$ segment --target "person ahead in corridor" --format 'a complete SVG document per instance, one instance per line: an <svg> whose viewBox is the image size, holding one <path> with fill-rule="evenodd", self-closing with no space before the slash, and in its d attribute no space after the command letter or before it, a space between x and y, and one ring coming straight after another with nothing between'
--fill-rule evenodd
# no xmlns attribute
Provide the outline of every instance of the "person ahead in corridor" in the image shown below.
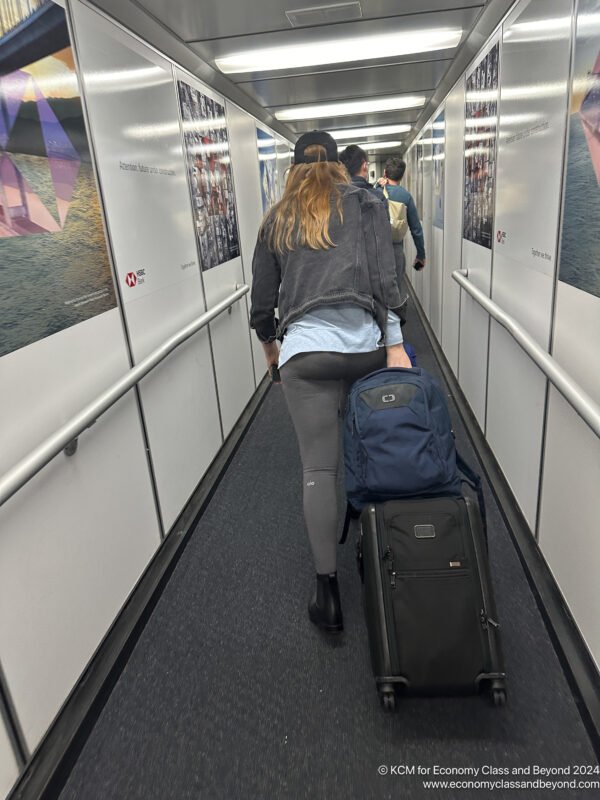
<svg viewBox="0 0 600 800"><path fill-rule="evenodd" d="M383 203L366 190L351 186L346 169L339 163L336 141L326 132L315 131L301 136L295 146L295 159L281 200L267 213L259 232L252 265L251 324L263 345L268 367L279 366L282 386L298 440L303 469L303 509L317 575L316 590L309 604L309 619L320 628L334 633L344 629L335 562L338 525L337 480L340 445L340 420L349 386L360 377L385 366L412 366L404 348L397 310L400 303L389 222Z"/></svg>

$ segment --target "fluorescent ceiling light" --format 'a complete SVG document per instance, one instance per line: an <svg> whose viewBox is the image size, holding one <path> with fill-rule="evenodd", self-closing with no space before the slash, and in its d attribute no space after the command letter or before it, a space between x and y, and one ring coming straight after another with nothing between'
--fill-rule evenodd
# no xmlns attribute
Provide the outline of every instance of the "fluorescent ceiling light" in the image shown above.
<svg viewBox="0 0 600 800"><path fill-rule="evenodd" d="M366 151L380 149L387 149L396 147L400 146L403 142L399 141L390 141L370 142L366 142L360 143L357 145Z"/></svg>
<svg viewBox="0 0 600 800"><path fill-rule="evenodd" d="M260 148L267 148L275 146L275 139L273 138L262 139L257 137L257 141L259 149Z"/></svg>
<svg viewBox="0 0 600 800"><path fill-rule="evenodd" d="M374 126L352 129L347 129L329 132L332 137L337 140L361 138L371 136L378 136L394 134L406 133L411 130L411 126L407 124L399 124L395 125Z"/></svg>
<svg viewBox="0 0 600 800"><path fill-rule="evenodd" d="M337 102L303 106L296 106L292 108L285 108L275 112L274 116L279 120L286 121L342 116L365 113L373 113L420 107L425 105L426 98L422 96L404 95L391 97L370 99L357 101Z"/></svg>
<svg viewBox="0 0 600 800"><path fill-rule="evenodd" d="M323 41L319 43L311 43L264 48L232 54L215 59L216 67L226 74L281 70L354 61L381 59L417 53L456 48L462 37L462 29L441 28L401 33L390 33Z"/></svg>

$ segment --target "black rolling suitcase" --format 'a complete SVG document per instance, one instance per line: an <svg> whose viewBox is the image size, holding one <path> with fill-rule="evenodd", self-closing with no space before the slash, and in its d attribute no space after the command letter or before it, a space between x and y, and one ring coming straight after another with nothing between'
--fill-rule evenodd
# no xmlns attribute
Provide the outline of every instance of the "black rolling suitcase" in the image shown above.
<svg viewBox="0 0 600 800"><path fill-rule="evenodd" d="M386 710L394 710L397 697L402 694L440 695L487 692L495 706L506 703L505 675L489 569L486 542L477 505L466 497L433 497L396 500L365 506L361 516L360 536L357 550L373 671L382 705Z"/></svg>

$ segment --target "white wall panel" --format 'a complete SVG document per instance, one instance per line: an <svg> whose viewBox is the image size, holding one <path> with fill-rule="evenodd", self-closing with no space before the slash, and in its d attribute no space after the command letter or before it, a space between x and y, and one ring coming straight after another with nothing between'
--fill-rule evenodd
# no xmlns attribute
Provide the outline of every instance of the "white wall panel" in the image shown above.
<svg viewBox="0 0 600 800"><path fill-rule="evenodd" d="M443 264L443 248L444 230L433 225L430 252L426 269L430 274L430 322L437 339L441 340L442 296Z"/></svg>
<svg viewBox="0 0 600 800"><path fill-rule="evenodd" d="M72 4L80 59L98 160L101 181L132 352L136 363L171 335L205 311L178 116L178 108L170 63L80 3ZM208 335L205 331L178 350L141 385L141 397L165 530L169 530L222 443Z"/></svg>
<svg viewBox="0 0 600 800"><path fill-rule="evenodd" d="M168 532L217 453L222 444L209 334L206 328L181 346L149 374L140 384L140 392L165 531ZM149 320L153 320L152 337L146 343L148 351L159 345L180 328L203 312L199 307L198 282L193 278L180 281L127 305L127 319L130 330L142 332L148 329ZM136 362L148 354L138 345Z"/></svg>
<svg viewBox="0 0 600 800"><path fill-rule="evenodd" d="M226 312L211 323L210 328L224 437L228 436L250 399L255 388L246 305L243 300L238 302L231 308L231 312ZM208 307L212 307L224 299L235 290L236 285L244 282L241 258L238 257L205 273L204 280Z"/></svg>
<svg viewBox="0 0 600 800"><path fill-rule="evenodd" d="M462 262L462 194L463 172L464 108L464 82L460 81L448 96L445 105L445 120L446 124L445 145L445 192L444 207L445 211L443 277L442 348L454 372L458 375L460 287L451 277L454 270L461 268Z"/></svg>
<svg viewBox="0 0 600 800"><path fill-rule="evenodd" d="M583 636L600 670L600 616L598 612L598 576L600 572L600 538L598 534L600 471L600 441L560 395L552 387L549 405L539 532L539 544Z"/></svg>
<svg viewBox="0 0 600 800"><path fill-rule="evenodd" d="M544 374L533 365L531 359L518 347L509 333L496 322L492 320L490 335L487 435L502 470L532 531L535 531L541 461L541 448L544 426L544 416L547 382Z"/></svg>
<svg viewBox="0 0 600 800"><path fill-rule="evenodd" d="M245 301L240 301L232 308L231 313L227 312L210 325L210 329L223 433L227 436L250 399L255 387L250 340ZM232 293L238 284L244 283L241 255L205 270L202 274L207 307L211 308ZM175 73L176 79L184 82L225 108L225 115L228 126L230 105L220 96L187 73L176 68ZM255 127L252 139L254 158L258 161ZM236 190L241 181L235 179L235 167L232 160L232 168ZM239 237L239 201L236 197L238 228Z"/></svg>
<svg viewBox="0 0 600 800"><path fill-rule="evenodd" d="M566 169L559 281L557 285L552 354L587 394L600 404L600 262L598 256L598 237L600 214L600 167L597 132L599 102L597 77L599 69L600 0L579 0L573 68ZM597 534L600 512L600 441L558 394L552 390L548 416L539 530L540 544L573 615L596 661L600 667L600 621L598 615L599 596L600 540Z"/></svg>
<svg viewBox="0 0 600 800"><path fill-rule="evenodd" d="M0 798L4 798L8 793L18 776L18 768L7 732L0 717Z"/></svg>
<svg viewBox="0 0 600 800"><path fill-rule="evenodd" d="M485 430L486 392L488 357L489 325L489 316L476 301L463 291L460 306L459 378L461 386L482 430ZM479 289L489 295L491 270L491 251L475 243L463 239L462 248L462 267L468 271L468 279Z"/></svg>
<svg viewBox="0 0 600 800"><path fill-rule="evenodd" d="M500 117L497 176L492 299L523 326L543 348L548 349L551 324L569 69L571 0L535 0L519 4L504 26L501 68ZM546 390L546 382L535 365L522 352L518 345L497 324L491 329L487 423L487 438L530 526L535 531ZM556 19L565 21L561 29L555 25Z"/></svg>
<svg viewBox="0 0 600 800"><path fill-rule="evenodd" d="M281 198L284 190L287 178L288 172L292 162L292 145L285 140L276 137L277 165L277 170L279 190L279 197Z"/></svg>
<svg viewBox="0 0 600 800"><path fill-rule="evenodd" d="M600 569L600 538L598 534L598 520L600 513L600 441L556 391L552 388L548 413L539 532L539 544L597 663L600 667L600 619L598 615L598 576ZM560 281L557 288L553 356L596 402L600 404L600 354L597 346L600 339L600 298Z"/></svg>
<svg viewBox="0 0 600 800"><path fill-rule="evenodd" d="M230 131L230 143L238 210L241 254L245 281L248 285L252 286L252 259L258 230L263 217L261 200L259 167L256 150L255 133L255 121L250 115L228 102L227 107L227 115ZM263 349L253 330L250 335L257 384L266 372L266 364ZM247 295L247 307L250 308L250 297Z"/></svg>
<svg viewBox="0 0 600 800"><path fill-rule="evenodd" d="M159 544L160 536L137 405L131 392L82 435L77 453L69 458L60 454L0 509L0 650L6 678L30 749L34 748L89 660ZM0 453L1 474L130 368L119 312L115 309L0 359L0 419L11 420Z"/></svg>
<svg viewBox="0 0 600 800"><path fill-rule="evenodd" d="M494 200L496 177L496 139L498 114L499 46L497 41L491 40L467 70L465 82L465 120L463 188L463 232L462 267L467 270L469 280L488 296L491 288L492 246L494 223ZM489 316L464 291L461 300L459 358L459 380L481 428L485 431L489 330Z"/></svg>
<svg viewBox="0 0 600 800"><path fill-rule="evenodd" d="M442 329L443 274L444 205L445 185L445 111L442 105L433 121L431 128L434 142L432 146L432 237L429 257L430 283L430 321L437 340L441 343Z"/></svg>
<svg viewBox="0 0 600 800"><path fill-rule="evenodd" d="M429 255L432 249L432 213L433 191L432 144L426 144L424 148L423 171L423 217L422 222L424 234L426 254ZM419 272L418 277L421 301L427 318L431 321L431 287L432 275L431 264ZM432 140L432 129L429 125L425 130L425 139Z"/></svg>

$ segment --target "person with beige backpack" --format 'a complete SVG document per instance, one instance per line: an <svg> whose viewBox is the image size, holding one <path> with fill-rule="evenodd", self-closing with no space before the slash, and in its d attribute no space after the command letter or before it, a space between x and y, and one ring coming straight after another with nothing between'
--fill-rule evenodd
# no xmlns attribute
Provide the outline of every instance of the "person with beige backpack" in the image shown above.
<svg viewBox="0 0 600 800"><path fill-rule="evenodd" d="M400 287L405 273L405 265L406 261L403 244L403 240L409 228L417 251L417 255L413 266L417 270L424 269L426 261L423 230L413 197L400 183L406 170L406 163L398 157L392 157L385 162L384 176L377 181L382 188L387 201L391 227L394 253L396 262L397 282Z"/></svg>

